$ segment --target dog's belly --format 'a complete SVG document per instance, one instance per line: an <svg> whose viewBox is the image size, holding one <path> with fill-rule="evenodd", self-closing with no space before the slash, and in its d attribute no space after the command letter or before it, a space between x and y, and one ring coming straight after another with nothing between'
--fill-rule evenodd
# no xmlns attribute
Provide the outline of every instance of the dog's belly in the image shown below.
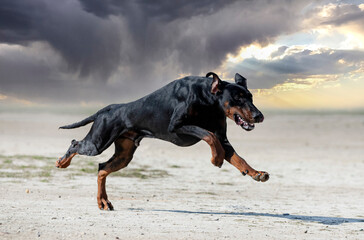
<svg viewBox="0 0 364 240"><path fill-rule="evenodd" d="M159 135L153 137L166 141L170 142L178 146L185 147L193 145L200 141L201 140L197 138L192 136L181 134L175 134L171 133L173 134Z"/></svg>

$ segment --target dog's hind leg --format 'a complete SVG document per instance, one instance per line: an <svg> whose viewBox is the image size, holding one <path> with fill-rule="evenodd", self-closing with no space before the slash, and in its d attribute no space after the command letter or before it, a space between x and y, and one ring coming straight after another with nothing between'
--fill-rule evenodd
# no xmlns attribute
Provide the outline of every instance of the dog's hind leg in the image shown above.
<svg viewBox="0 0 364 240"><path fill-rule="evenodd" d="M95 120L89 132L84 139L80 141L72 140L71 145L64 156L60 158L56 163L56 166L60 168L65 168L69 166L73 157L77 154L90 156L94 156L100 154L112 144L118 137L122 132L123 125L118 122L109 123L113 121L107 116L101 116Z"/></svg>
<svg viewBox="0 0 364 240"><path fill-rule="evenodd" d="M64 156L59 158L57 162L56 160L56 167L59 168L66 168L70 165L72 158L76 155L79 148L79 142L75 140L72 140L71 145Z"/></svg>
<svg viewBox="0 0 364 240"><path fill-rule="evenodd" d="M59 158L56 162L56 167L61 168L67 168L70 164L72 159L76 154L92 156L98 155L100 153L96 147L92 142L85 140L80 141L72 140L71 145L64 156Z"/></svg>
<svg viewBox="0 0 364 240"><path fill-rule="evenodd" d="M98 187L97 200L99 209L104 210L114 210L113 206L109 200L106 191L106 177L111 173L119 170L126 167L132 159L138 143L140 140L139 136L135 133L131 132L128 132L124 134L114 142L115 146L115 152L113 156L106 162L99 164L98 179L97 178Z"/></svg>

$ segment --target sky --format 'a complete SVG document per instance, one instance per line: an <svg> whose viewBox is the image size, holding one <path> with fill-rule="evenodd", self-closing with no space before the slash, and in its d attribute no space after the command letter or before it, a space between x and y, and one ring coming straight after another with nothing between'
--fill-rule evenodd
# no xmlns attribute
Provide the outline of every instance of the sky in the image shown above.
<svg viewBox="0 0 364 240"><path fill-rule="evenodd" d="M364 109L364 1L349 1L267 0L249 1L227 0L223 1L205 0L198 1L168 0L143 1L95 0L65 0L61 1L41 0L1 0L0 9L0 106L12 104L26 106L50 106L57 105L96 106L131 101L150 93L171 81L189 75L203 75L211 71L218 73L221 79L231 81L237 72L248 79L248 86L253 93L255 104L261 108L286 109Z"/></svg>

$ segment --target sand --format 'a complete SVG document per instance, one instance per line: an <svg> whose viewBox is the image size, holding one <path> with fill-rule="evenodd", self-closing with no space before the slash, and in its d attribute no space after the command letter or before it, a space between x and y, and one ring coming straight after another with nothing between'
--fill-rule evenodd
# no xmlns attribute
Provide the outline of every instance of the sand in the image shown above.
<svg viewBox="0 0 364 240"><path fill-rule="evenodd" d="M109 197L116 211L99 211L96 201L96 187L97 163L105 161L113 154L113 146L98 157L76 156L68 169L54 169L54 161L66 151L72 139L81 139L87 133L89 126L75 130L58 130L58 126L82 119L85 114L64 114L28 112L2 111L0 115L0 239L7 239L225 239L364 239L364 114L336 113L323 114L315 113L283 113L267 112L265 122L257 125L255 130L247 132L229 121L228 136L236 151L258 170L269 171L271 179L266 183L255 182L249 177L243 176L226 161L220 170L210 163L210 148L202 142L191 147L181 148L163 141L148 139L143 140L128 168L108 177L107 188Z"/></svg>

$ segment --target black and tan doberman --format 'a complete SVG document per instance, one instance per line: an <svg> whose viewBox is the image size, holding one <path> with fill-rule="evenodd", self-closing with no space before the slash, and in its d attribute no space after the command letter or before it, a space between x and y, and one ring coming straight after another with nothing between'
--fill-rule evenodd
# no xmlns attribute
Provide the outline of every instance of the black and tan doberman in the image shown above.
<svg viewBox="0 0 364 240"><path fill-rule="evenodd" d="M230 118L247 131L254 129L254 123L262 122L264 118L262 114L252 103L252 96L247 87L246 79L237 73L235 77L235 83L223 81L214 73L210 72L204 77L190 76L176 80L148 95L136 101L124 104L112 104L100 110L93 115L77 123L61 127L63 129L70 129L80 127L93 122L91 129L84 139L80 141L73 140L66 154L56 162L56 167L67 168L76 154L92 156L100 154L114 142L115 148L115 154L106 162L99 164L98 181L98 190L97 199L99 208L113 210L113 206L108 199L105 186L106 178L110 173L117 171L127 166L132 159L133 155L143 137L156 138L171 142L179 146L190 146L203 139L211 148L212 155L211 162L216 166L221 167L224 159L236 167L242 174L251 176L254 180L263 182L269 180L269 173L261 171L257 171L247 164L245 160L237 154L227 139L226 132L227 127L226 118Z"/></svg>

